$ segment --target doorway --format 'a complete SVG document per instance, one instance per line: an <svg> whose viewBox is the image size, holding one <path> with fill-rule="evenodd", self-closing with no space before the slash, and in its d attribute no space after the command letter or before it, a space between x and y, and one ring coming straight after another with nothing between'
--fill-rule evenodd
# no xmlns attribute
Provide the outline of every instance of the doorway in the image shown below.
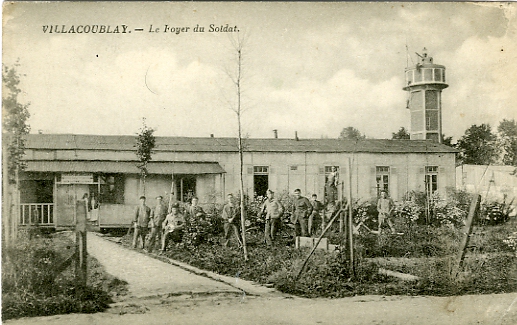
<svg viewBox="0 0 517 325"><path fill-rule="evenodd" d="M183 202L191 202L192 197L196 196L196 175L179 175L175 175L176 191L177 195L176 196L176 200Z"/></svg>
<svg viewBox="0 0 517 325"><path fill-rule="evenodd" d="M268 166L254 166L254 175L253 182L254 197L258 197L260 196L265 197L266 195L267 190L269 187L269 170Z"/></svg>

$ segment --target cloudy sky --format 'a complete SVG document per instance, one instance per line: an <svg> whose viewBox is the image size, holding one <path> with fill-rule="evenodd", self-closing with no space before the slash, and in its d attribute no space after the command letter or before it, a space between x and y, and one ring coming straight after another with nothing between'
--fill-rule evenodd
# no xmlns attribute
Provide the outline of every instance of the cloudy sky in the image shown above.
<svg viewBox="0 0 517 325"><path fill-rule="evenodd" d="M337 137L342 127L353 126L371 138L388 138L401 126L409 127L409 111L405 109L407 95L403 90L405 66L416 63L416 53L426 47L436 63L446 65L449 87L443 91L443 131L457 140L471 124L489 123L495 128L501 119L517 118L517 5L499 3L158 3L17 3L4 6L3 29L3 63L11 66L18 59L23 95L20 99L30 104L32 132L96 134L135 134L140 126L142 117L163 136L236 136L236 117L230 108L236 102L235 90L228 75L236 70L235 52L232 48L232 39L245 35L243 70L243 131L253 137L272 137L272 129L278 129L279 137L292 137L296 130L301 138ZM44 26L65 25L65 29L82 25L103 25L115 27L124 23L131 34L63 34L44 32ZM209 25L237 26L239 33L208 32ZM165 26L190 27L190 31L177 34L163 31ZM205 27L205 32L192 32L196 25ZM158 33L149 33L150 26L161 29Z"/></svg>

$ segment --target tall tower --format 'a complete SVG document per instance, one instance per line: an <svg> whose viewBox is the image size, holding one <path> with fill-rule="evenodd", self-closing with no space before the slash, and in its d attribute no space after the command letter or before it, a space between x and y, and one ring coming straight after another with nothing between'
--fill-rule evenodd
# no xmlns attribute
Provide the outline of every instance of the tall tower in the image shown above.
<svg viewBox="0 0 517 325"><path fill-rule="evenodd" d="M440 143L442 142L442 118L441 91L449 86L445 82L445 66L441 65L433 64L433 58L428 55L424 47L422 55L416 53L419 57L419 62L414 66L405 69L406 85L403 90L408 91L408 95L407 107L410 111L411 118L410 137L411 140L431 139Z"/></svg>

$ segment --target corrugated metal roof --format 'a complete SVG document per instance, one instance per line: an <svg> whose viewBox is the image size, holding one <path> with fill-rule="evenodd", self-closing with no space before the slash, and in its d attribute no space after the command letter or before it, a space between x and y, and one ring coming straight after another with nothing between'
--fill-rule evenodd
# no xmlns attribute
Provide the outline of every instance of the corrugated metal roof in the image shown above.
<svg viewBox="0 0 517 325"><path fill-rule="evenodd" d="M27 161L27 165L26 172L88 172L92 173L97 172L135 174L139 173L136 162L122 161L54 161ZM153 174L219 174L226 172L217 162L150 162L148 165L148 173Z"/></svg>
<svg viewBox="0 0 517 325"><path fill-rule="evenodd" d="M366 139L357 141L334 139L256 139L244 139L244 147L246 151L257 152L360 152L383 153L455 153L456 150L448 146L428 140L404 140ZM84 150L106 150L129 151L135 150L136 136L110 136L88 135L52 134L33 134L28 135L26 147L30 149L44 149L57 150L61 149ZM237 152L237 138L218 138L170 137L156 137L156 151L197 152Z"/></svg>

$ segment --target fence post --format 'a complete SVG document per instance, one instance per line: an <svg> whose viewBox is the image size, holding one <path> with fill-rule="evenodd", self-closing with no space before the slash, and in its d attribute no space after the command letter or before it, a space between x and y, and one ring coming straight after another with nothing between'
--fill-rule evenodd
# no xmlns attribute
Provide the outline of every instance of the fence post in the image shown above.
<svg viewBox="0 0 517 325"><path fill-rule="evenodd" d="M347 196L348 204L348 223L347 227L348 233L348 241L349 253L350 265L349 263L350 271L350 275L355 277L354 253L353 232L353 217L352 194L352 176L351 172L352 168L351 162L351 158L349 156L348 161L348 168L349 172L348 177L349 175L348 182L348 198Z"/></svg>
<svg viewBox="0 0 517 325"><path fill-rule="evenodd" d="M86 208L83 201L76 201L76 247L75 281L76 287L76 295L81 298L83 294L83 290L87 283L87 231L86 212Z"/></svg>

